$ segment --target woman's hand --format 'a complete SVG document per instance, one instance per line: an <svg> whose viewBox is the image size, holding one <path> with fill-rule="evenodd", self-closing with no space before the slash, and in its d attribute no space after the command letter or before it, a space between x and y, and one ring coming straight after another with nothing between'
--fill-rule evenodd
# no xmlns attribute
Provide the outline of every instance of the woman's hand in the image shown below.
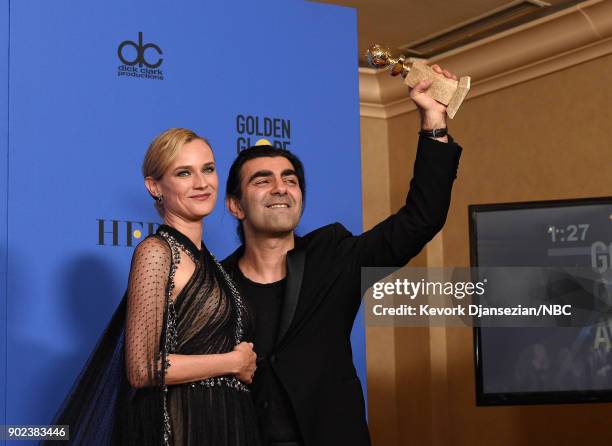
<svg viewBox="0 0 612 446"><path fill-rule="evenodd" d="M257 356L253 349L253 343L247 342L241 342L240 344L236 345L232 353L236 364L233 373L239 380L247 384L251 384L256 368L256 360Z"/></svg>

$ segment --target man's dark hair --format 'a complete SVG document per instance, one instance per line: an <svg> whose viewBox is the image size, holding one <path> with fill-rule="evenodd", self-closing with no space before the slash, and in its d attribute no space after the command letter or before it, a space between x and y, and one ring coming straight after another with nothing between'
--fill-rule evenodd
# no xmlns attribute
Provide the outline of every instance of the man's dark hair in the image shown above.
<svg viewBox="0 0 612 446"><path fill-rule="evenodd" d="M267 157L285 157L292 165L298 180L302 195L302 211L303 213L306 196L306 185L303 164L297 156L288 150L278 148L268 145L260 145L258 146L253 146L241 151L230 167L226 185L226 196L235 198L240 200L242 196L241 183L242 179L240 174L243 165L248 161L256 158ZM237 232L240 240L244 245L244 232L242 226L242 222L238 221Z"/></svg>

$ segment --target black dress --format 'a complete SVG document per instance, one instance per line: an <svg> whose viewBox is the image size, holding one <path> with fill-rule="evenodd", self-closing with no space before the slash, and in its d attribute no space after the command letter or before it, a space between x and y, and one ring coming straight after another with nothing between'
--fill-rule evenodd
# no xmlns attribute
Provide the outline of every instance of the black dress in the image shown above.
<svg viewBox="0 0 612 446"><path fill-rule="evenodd" d="M59 412L53 424L69 424L71 445L137 445L260 446L260 442L255 413L249 389L234 376L222 376L185 384L165 385L165 374L171 365L170 354L214 354L231 352L235 345L247 339L252 328L247 308L229 277L203 244L201 251L184 235L170 226L161 225L155 235L146 238L135 248L127 292L73 390ZM178 265L185 254L193 260L196 268L189 280L173 301L174 276Z"/></svg>

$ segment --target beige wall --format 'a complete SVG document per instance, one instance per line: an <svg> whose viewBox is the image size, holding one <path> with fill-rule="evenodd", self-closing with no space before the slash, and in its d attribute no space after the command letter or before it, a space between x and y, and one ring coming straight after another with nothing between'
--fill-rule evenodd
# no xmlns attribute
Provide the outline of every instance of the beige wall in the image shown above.
<svg viewBox="0 0 612 446"><path fill-rule="evenodd" d="M468 204L604 196L612 196L612 56L608 55L538 78L468 100L449 124L450 132L464 148L447 223L441 234L413 263L424 265L467 266L469 262L467 209ZM612 404L496 407L475 407L472 332L468 329L371 329L367 330L368 376L370 425L375 445L539 445L612 444ZM388 119L362 118L362 142L365 228L370 226L403 204L414 160L418 117L412 112Z"/></svg>

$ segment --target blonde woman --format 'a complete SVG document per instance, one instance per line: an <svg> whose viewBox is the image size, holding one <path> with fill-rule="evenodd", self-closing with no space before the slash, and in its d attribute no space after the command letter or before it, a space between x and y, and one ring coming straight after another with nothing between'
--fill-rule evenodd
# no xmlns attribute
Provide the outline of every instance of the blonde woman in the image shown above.
<svg viewBox="0 0 612 446"><path fill-rule="evenodd" d="M213 153L206 139L187 129L174 128L161 133L150 145L143 163L144 183L164 221L155 234L144 239L136 248L133 256L126 295L72 392L54 423L70 425L70 444L95 445L189 445L248 446L260 444L256 418L248 387L253 377L256 359L252 344L247 342L251 328L248 309L228 276L201 241L203 218L212 212L217 199L218 181Z"/></svg>

